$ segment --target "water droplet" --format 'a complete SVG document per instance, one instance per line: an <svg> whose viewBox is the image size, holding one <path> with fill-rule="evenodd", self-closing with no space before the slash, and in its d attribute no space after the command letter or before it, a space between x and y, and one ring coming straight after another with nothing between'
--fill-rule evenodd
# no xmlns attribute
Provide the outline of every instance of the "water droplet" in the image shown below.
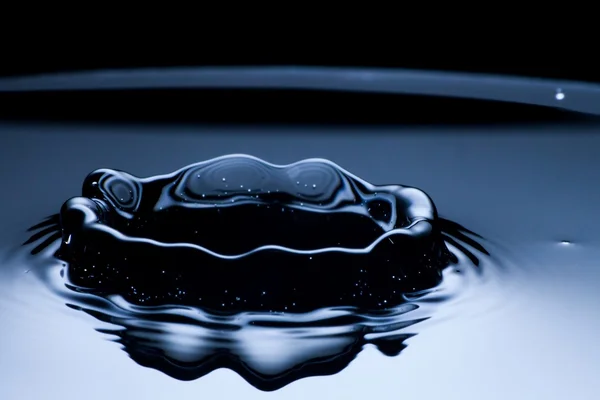
<svg viewBox="0 0 600 400"><path fill-rule="evenodd" d="M386 198L393 196L384 185L377 194L370 189L356 191L355 187L372 188L361 180L323 162L307 162L297 169L284 174L264 163L253 161L240 167L238 158L232 157L195 166L182 177L136 180L140 204L156 204L151 192L165 194L160 199L166 211L159 213L149 206L133 211L129 230L149 240L136 242L133 248L116 236L105 235L106 242L89 242L75 233L68 250L74 248L85 258L71 270L65 270L76 285L91 286L100 283L129 301L143 307L177 303L203 314L205 308L243 314L235 329L244 329L247 322L272 310L279 312L293 307L293 312L304 313L331 306L355 306L376 307L378 303L390 309L398 305L392 293L406 294L407 289L433 287L439 284L438 276L426 268L434 268L435 272L454 265L438 251L421 250L422 246L406 246L405 241L389 234L388 215L412 215L406 207L413 203L409 197L388 205ZM405 269L411 277L400 280L400 274L404 275L392 248L401 252L413 252L414 264ZM379 274L372 275L380 266L393 273L387 285L377 285ZM172 344L170 336L160 336L149 344L159 354L160 346ZM123 279L149 293L139 295L128 290L118 293L124 287ZM202 352L221 351L229 342L216 343L221 347L213 349L210 340L202 344ZM226 190L224 173L229 174L232 184L232 196L218 196ZM382 237L382 242L381 252L367 250L367 246ZM312 283L321 277L337 283L323 288ZM293 189L293 184L301 185L301 179L316 191ZM305 320L285 312L285 317L301 326ZM233 330L229 333L238 346L244 339ZM212 199L218 213L205 201L194 201L205 197ZM443 238L438 235L435 250L443 250ZM154 279L160 277L160 285L148 285L148 278ZM131 336L129 350L135 351L136 338ZM217 335L222 326L204 328ZM134 334L145 328L133 324L131 328ZM371 218L365 218L367 208L371 210ZM96 250L102 250L102 257L95 256ZM379 224L379 216L388 218ZM87 244L91 250L87 253L83 250ZM186 193L185 201L177 195ZM123 262L125 253L131 261ZM152 314L154 308L143 311ZM287 348L282 346L283 358ZM261 200L254 195L261 192ZM172 313L161 309L159 313ZM151 268L134 268L138 265ZM193 179L202 175L202 180Z"/></svg>
<svg viewBox="0 0 600 400"><path fill-rule="evenodd" d="M565 93L561 91L563 90L559 88L560 89L557 89L555 96L556 100L560 101L564 99L565 97Z"/></svg>

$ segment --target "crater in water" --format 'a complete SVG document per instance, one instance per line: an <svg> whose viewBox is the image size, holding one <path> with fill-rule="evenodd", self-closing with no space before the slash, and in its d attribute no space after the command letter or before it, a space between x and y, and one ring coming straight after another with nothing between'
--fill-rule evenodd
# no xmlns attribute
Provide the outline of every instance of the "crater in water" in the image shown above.
<svg viewBox="0 0 600 400"><path fill-rule="evenodd" d="M336 373L348 365L365 344L372 343L385 355L397 355L405 347L404 340L411 336L404 329L428 317L415 315L419 299L442 300L443 276L450 266L468 263L477 270L481 256L488 255L473 232L439 216L433 202L424 192L408 186L370 184L327 160L311 159L280 167L249 156L231 155L191 165L170 174L141 179L117 170L101 169L93 172L84 180L82 196L67 200L59 212L31 229L35 232L25 244L36 246L30 251L42 262L36 272L74 308L116 327L99 330L114 337L138 364L158 369L179 380L196 379L218 368L231 368L260 390L274 390L303 377Z"/></svg>

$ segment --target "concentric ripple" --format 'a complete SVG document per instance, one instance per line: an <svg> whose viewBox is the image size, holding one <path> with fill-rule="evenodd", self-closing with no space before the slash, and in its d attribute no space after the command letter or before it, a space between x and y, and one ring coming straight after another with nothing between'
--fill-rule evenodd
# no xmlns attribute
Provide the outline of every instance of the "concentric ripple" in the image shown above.
<svg viewBox="0 0 600 400"><path fill-rule="evenodd" d="M386 355L397 355L405 346L406 328L428 317L418 313L419 301L438 302L447 298L452 292L441 290L450 265L479 270L480 258L489 255L476 234L451 221L439 218L432 200L419 189L397 185L376 186L361 179L327 160L311 159L284 166L274 165L246 155L230 155L191 165L170 174L141 179L121 171L103 169L92 172L84 182L82 196L67 200L58 214L31 228L36 232L25 244L37 243L31 251L42 266L36 269L42 279L72 307L117 327L100 330L116 338L135 361L181 380L196 379L217 368L231 368L260 390L274 390L302 377L336 373L345 367L368 342L374 344Z"/></svg>

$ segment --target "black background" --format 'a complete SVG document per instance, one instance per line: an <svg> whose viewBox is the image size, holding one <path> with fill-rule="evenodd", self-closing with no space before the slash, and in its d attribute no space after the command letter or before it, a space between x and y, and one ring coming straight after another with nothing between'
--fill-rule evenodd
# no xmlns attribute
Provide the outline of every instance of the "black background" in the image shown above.
<svg viewBox="0 0 600 400"><path fill-rule="evenodd" d="M175 32L172 28L177 20L140 29L119 30L111 24L73 27L56 22L22 27L5 36L0 74L6 76L87 70L183 66L215 66L232 65L255 66L271 65L398 68L493 74L600 82L600 64L591 45L593 36L577 35L565 29L552 36L556 26L549 23L542 31L532 27L529 33L513 32L511 23L506 21L502 29L462 26L458 29L434 25L403 29L393 24L387 32L374 32L366 25L353 25L342 30L332 25L324 31L307 22L281 31L284 20L275 28L261 26L259 22L242 24L232 23L217 27L205 26L203 20ZM429 124L515 123L553 121L587 121L590 117L548 108L481 101L378 94L345 94L314 91L285 91L135 90L96 92L17 94L0 94L0 118L8 120L65 120L230 123L240 123Z"/></svg>
<svg viewBox="0 0 600 400"><path fill-rule="evenodd" d="M574 25L587 25L584 21L540 15L524 21L527 29L519 29L517 22L492 13L476 16L466 15L468 22L449 16L440 20L429 20L420 15L404 15L392 21L364 18L357 20L338 18L319 22L305 19L300 15L266 15L268 21L223 17L195 11L190 22L182 17L146 20L138 16L121 25L99 15L85 19L67 15L61 19L47 19L19 24L8 18L0 29L3 34L0 74L11 75L94 69L181 66L260 65L293 65L398 68L474 72L599 82L600 78L600 61L596 55L595 33L578 31ZM381 9L380 18L386 13ZM581 16L586 10L579 10Z"/></svg>

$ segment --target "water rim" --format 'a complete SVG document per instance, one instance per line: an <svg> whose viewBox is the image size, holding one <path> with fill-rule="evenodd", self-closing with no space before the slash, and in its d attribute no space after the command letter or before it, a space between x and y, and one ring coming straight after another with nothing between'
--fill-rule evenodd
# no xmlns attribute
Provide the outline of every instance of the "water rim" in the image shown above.
<svg viewBox="0 0 600 400"><path fill-rule="evenodd" d="M261 67L225 67L182 67L109 70L98 70L0 78L0 93L60 91L108 90L163 89L286 89L399 94L450 97L518 103L556 108L585 114L600 115L600 84L563 80L467 73L394 69L279 66Z"/></svg>

